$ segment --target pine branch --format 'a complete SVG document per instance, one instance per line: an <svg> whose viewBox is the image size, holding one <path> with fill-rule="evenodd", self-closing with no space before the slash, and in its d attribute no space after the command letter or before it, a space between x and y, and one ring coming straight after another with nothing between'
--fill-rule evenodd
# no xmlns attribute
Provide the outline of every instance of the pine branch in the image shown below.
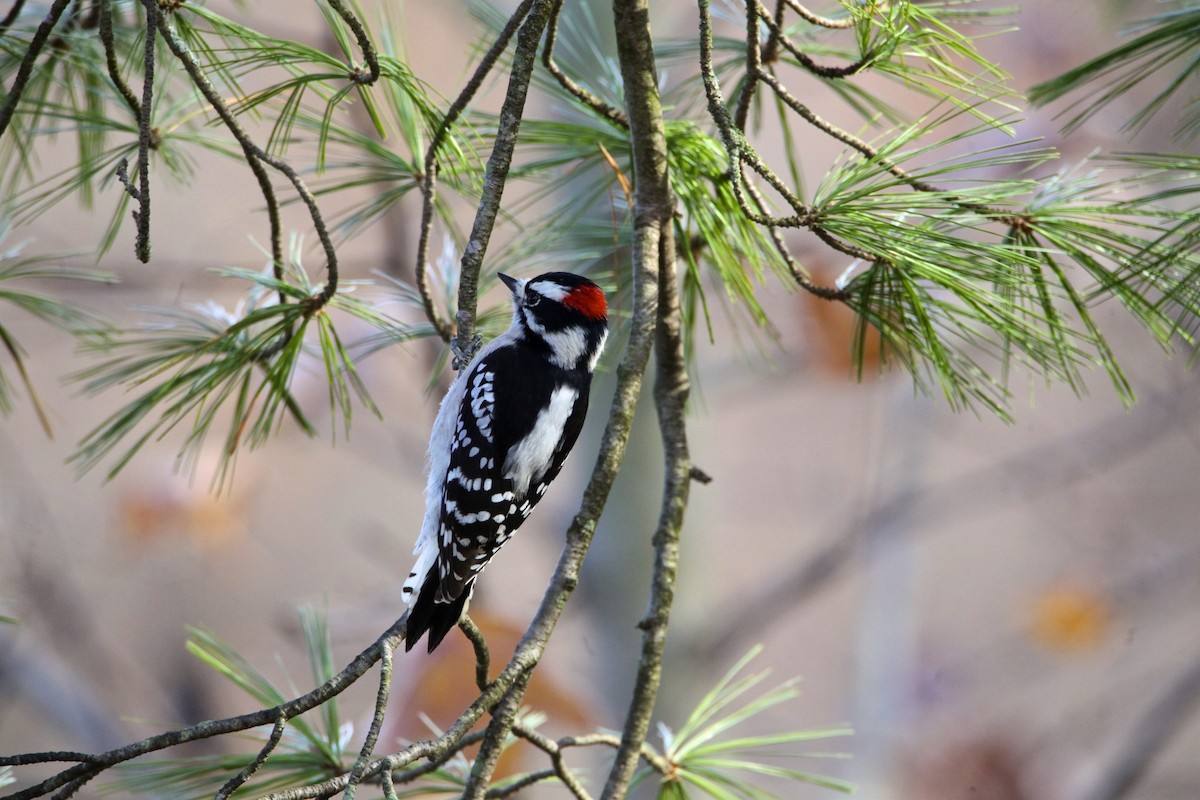
<svg viewBox="0 0 1200 800"><path fill-rule="evenodd" d="M0 137L6 132L25 88L32 74L37 60L51 33L72 0L55 0L36 31L20 64L17 74L9 91L0 107ZM10 17L20 13L19 4L10 13Z"/></svg>
<svg viewBox="0 0 1200 800"><path fill-rule="evenodd" d="M461 263L455 341L458 347L456 368L463 368L471 361L478 346L475 335L476 298L478 294L478 278L500 207L515 148L540 41L550 19L553 0L535 0L518 33L507 91L501 108L492 152L485 171L483 192Z"/></svg>
<svg viewBox="0 0 1200 800"><path fill-rule="evenodd" d="M415 265L416 285L424 302L427 318L447 344L455 337L455 330L440 316L428 287L427 270L429 239L432 230L436 193L435 188L438 169L438 152L443 142L479 89L532 9L535 0L522 0L490 47L471 77L450 106L426 149L422 185L422 214ZM471 315L473 326L474 310L473 304Z"/></svg>
<svg viewBox="0 0 1200 800"><path fill-rule="evenodd" d="M657 369L655 399L666 457L666 484L663 491L663 509L654 538L655 562L650 612L640 625L645 634L633 694L624 724L621 742L601 796L603 800L625 797L638 763L661 682L662 658L673 595L683 514L686 507L690 477L684 409L689 388L683 346L672 219L675 205L668 171L667 138L658 90L648 0L616 0L613 7L618 51L629 119L633 167L634 201L633 262L635 271L657 283L655 346Z"/></svg>
<svg viewBox="0 0 1200 800"><path fill-rule="evenodd" d="M195 725L155 735L100 754L76 754L84 757L78 763L30 787L6 796L4 800L32 800L63 788L77 788L105 770L138 757L189 742L221 736L265 725L277 725L280 719L291 719L326 702L341 693L359 679L380 659L385 648L394 650L403 640L408 619L405 614L339 673L314 690L280 705L237 716L202 722ZM63 761L63 754L30 753L0 757L0 766L40 763L50 760ZM426 745L418 749L432 751L432 746Z"/></svg>

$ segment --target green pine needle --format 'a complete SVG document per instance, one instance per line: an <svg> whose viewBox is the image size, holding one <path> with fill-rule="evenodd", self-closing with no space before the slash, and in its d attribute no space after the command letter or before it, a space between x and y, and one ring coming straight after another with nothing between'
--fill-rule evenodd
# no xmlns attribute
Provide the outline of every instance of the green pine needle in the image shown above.
<svg viewBox="0 0 1200 800"><path fill-rule="evenodd" d="M706 796L720 800L776 800L779 796L747 780L747 776L761 776L784 780L790 783L807 783L846 792L852 791L853 786L842 781L772 763L775 759L814 755L791 752L786 746L850 735L851 731L843 727L791 731L774 734L728 737L730 731L767 711L797 698L799 694L792 680L756 696L750 696L769 675L768 671L746 674L745 669L763 650L757 645L724 675L714 688L703 697L677 732L661 726L663 755L674 769L672 776L662 781L658 796L660 800ZM655 774L647 767L638 772L637 781L643 782Z"/></svg>
<svg viewBox="0 0 1200 800"><path fill-rule="evenodd" d="M310 299L318 294L295 256L286 281L242 270L224 270L224 274L251 284L244 307L231 313L213 303L182 310L148 309L157 321L90 343L88 348L104 360L72 377L89 393L121 388L134 393L134 397L84 437L72 459L83 472L113 457L107 476L112 479L145 444L163 439L177 429L183 434L177 463L190 472L210 432L225 427L213 487L222 489L231 478L235 458L244 446L259 447L280 429L285 419L290 419L308 436L316 432L290 389L297 370L305 366L311 345L325 374L332 417L348 433L354 406L361 405L378 417L379 413L357 371L354 360L336 329L331 312L346 313L385 331L404 327L351 294L349 285L317 313L310 312ZM281 294L290 302L273 302Z"/></svg>

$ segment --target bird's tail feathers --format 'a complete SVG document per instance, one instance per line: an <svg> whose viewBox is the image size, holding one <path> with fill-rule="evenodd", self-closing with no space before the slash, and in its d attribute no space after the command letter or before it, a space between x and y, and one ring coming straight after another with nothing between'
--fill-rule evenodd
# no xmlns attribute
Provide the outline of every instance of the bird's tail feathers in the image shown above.
<svg viewBox="0 0 1200 800"><path fill-rule="evenodd" d="M419 591L424 585L429 574L436 571L435 566L438 550L436 543L430 542L416 549L417 559L405 581L402 588L402 594L404 602L411 606L417 597Z"/></svg>
<svg viewBox="0 0 1200 800"><path fill-rule="evenodd" d="M422 635L428 632L427 645L427 652L432 652L456 625L463 615L473 590L473 581L467 584L459 595L449 602L435 602L439 581L436 570L430 570L410 610L405 637L405 651L411 650Z"/></svg>

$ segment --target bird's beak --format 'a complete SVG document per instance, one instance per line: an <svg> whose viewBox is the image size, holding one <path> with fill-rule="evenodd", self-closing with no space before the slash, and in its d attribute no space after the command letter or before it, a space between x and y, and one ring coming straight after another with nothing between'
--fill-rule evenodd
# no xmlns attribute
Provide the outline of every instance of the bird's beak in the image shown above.
<svg viewBox="0 0 1200 800"><path fill-rule="evenodd" d="M502 273L497 273L500 279L514 295L516 294L520 285L520 281L507 275Z"/></svg>

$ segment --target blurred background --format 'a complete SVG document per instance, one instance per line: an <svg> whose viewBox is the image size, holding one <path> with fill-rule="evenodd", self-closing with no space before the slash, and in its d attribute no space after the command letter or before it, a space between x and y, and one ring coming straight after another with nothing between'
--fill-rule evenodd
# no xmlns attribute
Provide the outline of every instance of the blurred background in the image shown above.
<svg viewBox="0 0 1200 800"><path fill-rule="evenodd" d="M1149 764L1127 797L1156 800L1200 799L1200 491L1200 394L1186 355L1167 355L1114 305L1100 314L1141 401L1126 410L1098 371L1087 396L1040 383L1015 402L1015 424L950 411L936 398L915 396L906 374L853 380L848 361L852 321L832 307L768 282L761 290L780 337L761 349L717 315L716 343L698 346L691 446L695 463L714 480L692 489L664 691L655 718L676 729L703 693L756 643L765 646L753 667L773 671L765 687L799 675L801 697L748 723L757 733L848 723L856 734L813 746L849 756L787 764L857 782L860 797L905 800L1098 800L1122 766ZM111 483L98 470L79 477L66 461L78 440L123 402L113 394L85 397L62 377L87 365L69 338L29 318L4 318L30 353L27 363L55 430L48 440L26 399L0 428L0 611L21 623L0 626L0 752L106 749L174 725L253 709L253 702L185 651L186 625L213 631L273 679L305 691L311 685L295 609L305 605L327 610L340 664L370 644L401 612L400 588L422 513L424 448L439 397L427 391L433 344L393 347L362 362L361 371L385 418L358 413L349 437L311 439L287 428L263 449L240 456L231 490L216 497L206 483L216 452L192 480L176 471L174 441L151 444ZM652 407L646 406L577 592L550 645L527 703L550 713L555 734L619 727L628 703L645 605L661 469ZM209 272L217 266L261 267L262 202L246 168L210 156L199 163L193 187L155 195L152 263L134 262L132 223L99 266L120 276L117 285L55 285L46 289L121 320L144 305L178 307L212 298L232 306L238 286ZM593 458L613 382L611 372L597 380L588 431L547 500L492 566L471 607L500 661L509 653L539 601ZM1162 9L1160 3L1024 0L1013 31L981 43L1023 90L1117 44L1122 26ZM428 734L419 714L446 726L473 695L470 649L456 633L432 658L416 652L397 658L398 681L381 747ZM412 3L400 33L418 76L452 97L465 78L476 25L459 5ZM1074 159L1100 148L1178 151L1169 117L1150 125L1133 144L1115 130L1142 101L1133 96L1063 140L1055 108L1029 112L1019 134L1043 137ZM386 220L342 244L339 253L352 278L410 270L418 221L404 203ZM109 219L103 198L95 214L66 203L8 237L31 252L73 252L94 246ZM320 12L295 0L274 0L224 12L294 39L320 41ZM347 696L342 711L362 736L374 690L369 684ZM663 3L657 29L689 35L695 10ZM325 407L323 375L298 376L298 393L312 410ZM846 267L815 248L805 262L832 277ZM59 144L47 146L42 165L51 170ZM814 171L837 153L814 152ZM796 796L834 796L814 786Z"/></svg>

